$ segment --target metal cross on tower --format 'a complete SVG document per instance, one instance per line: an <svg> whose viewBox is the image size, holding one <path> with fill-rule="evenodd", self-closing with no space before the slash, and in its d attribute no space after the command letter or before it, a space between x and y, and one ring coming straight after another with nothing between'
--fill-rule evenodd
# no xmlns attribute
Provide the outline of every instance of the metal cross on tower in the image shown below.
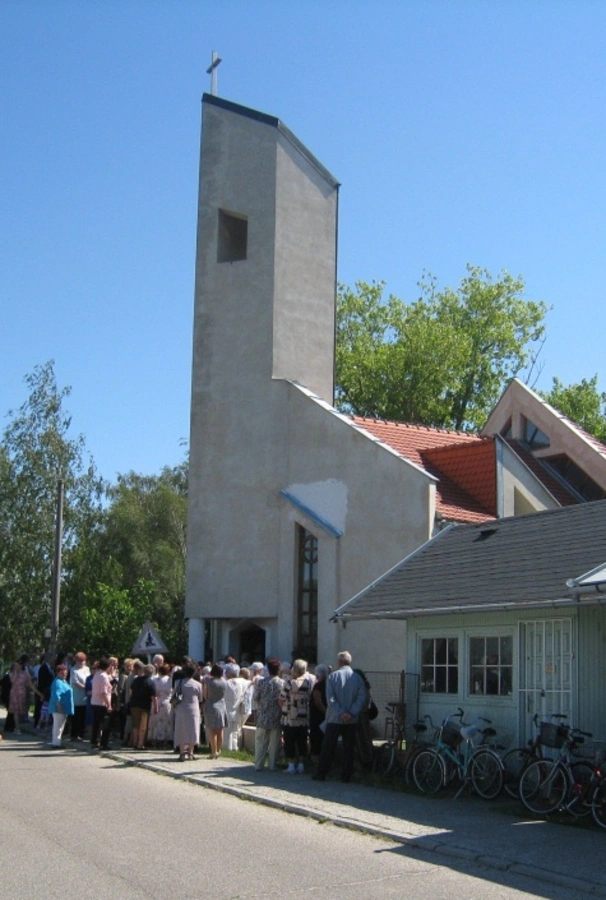
<svg viewBox="0 0 606 900"><path fill-rule="evenodd" d="M206 72L211 75L211 89L210 91L211 95L216 95L217 91L217 75L216 70L218 66L222 60L218 55L216 51L212 51L211 64Z"/></svg>

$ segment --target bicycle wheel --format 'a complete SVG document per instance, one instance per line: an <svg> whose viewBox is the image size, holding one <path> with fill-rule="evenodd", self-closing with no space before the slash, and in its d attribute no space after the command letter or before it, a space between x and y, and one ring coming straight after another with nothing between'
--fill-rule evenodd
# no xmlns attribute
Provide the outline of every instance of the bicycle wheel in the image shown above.
<svg viewBox="0 0 606 900"><path fill-rule="evenodd" d="M569 773L571 777L571 784L569 790L569 798L566 807L567 811L577 818L587 816L591 811L591 799L590 790L593 779L593 767L587 762L579 761L571 764L569 769Z"/></svg>
<svg viewBox="0 0 606 900"><path fill-rule="evenodd" d="M396 748L394 743L388 742L377 748L375 755L373 764L374 772L382 777L387 777L391 772L395 764Z"/></svg>
<svg viewBox="0 0 606 900"><path fill-rule="evenodd" d="M604 778L598 786L593 794L591 811L596 824L602 828L606 829L606 778Z"/></svg>
<svg viewBox="0 0 606 900"><path fill-rule="evenodd" d="M434 750L426 750L419 753L416 757L413 764L412 769L413 780L418 790L422 793L436 794L444 785L445 773L444 763L439 753Z"/></svg>
<svg viewBox="0 0 606 900"><path fill-rule="evenodd" d="M531 752L524 748L515 748L506 753L502 760L504 775L504 789L508 795L515 798L519 798L519 785L522 774L535 758Z"/></svg>
<svg viewBox="0 0 606 900"><path fill-rule="evenodd" d="M472 786L475 792L484 799L491 800L496 798L502 790L504 777L502 764L497 754L488 749L478 749L472 756L470 762L470 774Z"/></svg>
<svg viewBox="0 0 606 900"><path fill-rule="evenodd" d="M406 774L410 757L411 757L411 750L405 749L397 748L395 753L394 764L390 774L394 782L402 781L405 785L408 783Z"/></svg>
<svg viewBox="0 0 606 900"><path fill-rule="evenodd" d="M426 746L419 745L410 749L405 756L407 756L406 761L402 760L402 766L404 774L405 782L409 786L414 784L413 775L413 766L417 756L421 753L427 750Z"/></svg>
<svg viewBox="0 0 606 900"><path fill-rule="evenodd" d="M552 760L538 760L533 763L524 771L520 780L520 799L529 811L538 815L547 815L561 807L565 800L569 786L567 777L564 770Z"/></svg>

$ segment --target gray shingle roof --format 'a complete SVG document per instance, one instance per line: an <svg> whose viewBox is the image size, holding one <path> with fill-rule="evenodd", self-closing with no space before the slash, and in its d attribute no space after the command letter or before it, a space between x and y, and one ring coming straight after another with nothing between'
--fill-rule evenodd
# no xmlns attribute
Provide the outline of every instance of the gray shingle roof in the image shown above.
<svg viewBox="0 0 606 900"><path fill-rule="evenodd" d="M503 519L479 525L453 525L428 542L337 610L335 615L337 619L406 618L421 615L522 606L536 606L576 602L567 581L578 577L606 561L606 499L595 502ZM606 593L601 596L595 588L584 600L606 600Z"/></svg>

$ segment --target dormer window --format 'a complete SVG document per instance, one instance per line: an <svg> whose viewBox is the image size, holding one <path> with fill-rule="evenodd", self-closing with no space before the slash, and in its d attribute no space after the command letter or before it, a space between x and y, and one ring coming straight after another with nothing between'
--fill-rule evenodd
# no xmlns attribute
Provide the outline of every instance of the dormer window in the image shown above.
<svg viewBox="0 0 606 900"><path fill-rule="evenodd" d="M532 451L545 448L550 446L550 440L531 420L524 418L523 421L524 426L523 439Z"/></svg>
<svg viewBox="0 0 606 900"><path fill-rule="evenodd" d="M561 455L542 460L545 464L546 463L556 472L587 501L601 500L606 497L606 492L575 463L567 456Z"/></svg>

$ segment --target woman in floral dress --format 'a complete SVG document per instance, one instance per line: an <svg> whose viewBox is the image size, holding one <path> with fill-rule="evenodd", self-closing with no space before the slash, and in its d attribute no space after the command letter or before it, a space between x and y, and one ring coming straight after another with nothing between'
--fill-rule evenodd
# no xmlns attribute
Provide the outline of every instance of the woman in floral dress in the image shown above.
<svg viewBox="0 0 606 900"><path fill-rule="evenodd" d="M29 659L26 655L22 655L14 665L10 674L11 685L9 706L8 711L14 715L15 729L14 734L21 734L20 727L20 723L27 715L29 707L28 693L31 691L42 698L42 694L36 687L27 666Z"/></svg>

